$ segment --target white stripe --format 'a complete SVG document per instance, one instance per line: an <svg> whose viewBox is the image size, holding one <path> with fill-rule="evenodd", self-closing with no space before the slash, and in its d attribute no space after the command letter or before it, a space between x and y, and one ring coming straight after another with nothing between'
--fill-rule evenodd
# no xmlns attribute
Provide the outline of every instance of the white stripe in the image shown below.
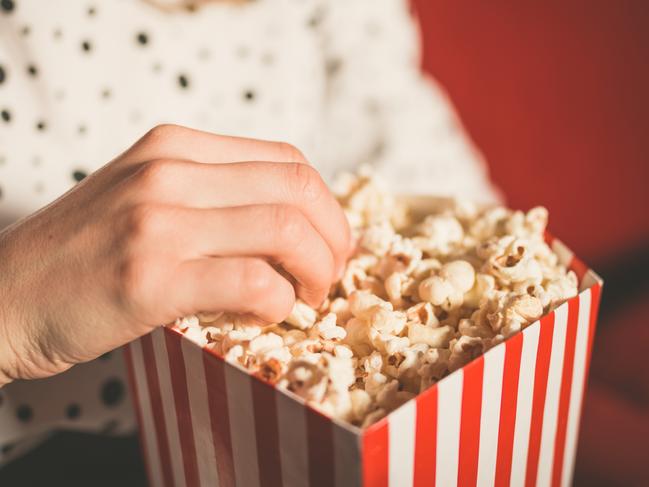
<svg viewBox="0 0 649 487"><path fill-rule="evenodd" d="M361 479L361 461L359 436L357 432L352 431L347 427L334 422L333 429L334 453L335 477L335 487L359 486L362 484Z"/></svg>
<svg viewBox="0 0 649 487"><path fill-rule="evenodd" d="M460 369L438 383L438 408L437 431L436 467L436 485L440 487L452 487L457 485L459 457L459 445L461 414L463 379L463 371Z"/></svg>
<svg viewBox="0 0 649 487"><path fill-rule="evenodd" d="M536 322L523 331L523 341L520 364L514 435L512 459L511 480L510 484L517 486L525 484L525 479L533 399L535 369L539 340L540 322Z"/></svg>
<svg viewBox="0 0 649 487"><path fill-rule="evenodd" d="M212 434L205 375L203 363L203 350L187 339L181 337L181 349L186 372L188 395L195 449L197 458L199 478L201 486L219 487L219 483Z"/></svg>
<svg viewBox="0 0 649 487"><path fill-rule="evenodd" d="M585 274L580 284L579 283L579 287L580 293L596 285L602 285L604 280L592 270L588 269Z"/></svg>
<svg viewBox="0 0 649 487"><path fill-rule="evenodd" d="M505 351L505 345L499 345L484 355L484 373L482 393L482 404L480 424L479 450L477 484L479 486L490 486L494 484L497 458L499 425Z"/></svg>
<svg viewBox="0 0 649 487"><path fill-rule="evenodd" d="M251 385L251 376L228 363L224 363L228 408L236 485L240 486L253 487L259 486L259 471L256 441L255 423L253 405L253 399Z"/></svg>
<svg viewBox="0 0 649 487"><path fill-rule="evenodd" d="M586 368L591 301L591 290L586 290L580 294L578 324L576 338L574 362L566 434L566 444L564 454L561 486L571 486L577 442L582 401L583 397Z"/></svg>
<svg viewBox="0 0 649 487"><path fill-rule="evenodd" d="M163 486L162 472L155 427L153 423L153 417L150 399L145 372L145 368L140 339L129 343L133 365L133 374L138 397L141 421L142 437L144 441L147 458L147 464L149 468L149 480L152 487Z"/></svg>
<svg viewBox="0 0 649 487"><path fill-rule="evenodd" d="M154 353L159 382L161 397L161 405L163 412L167 434L171 459L172 472L175 486L186 486L185 479L183 459L173 389L169 364L169 359L165 341L164 330L160 328L151 333Z"/></svg>
<svg viewBox="0 0 649 487"><path fill-rule="evenodd" d="M389 448L389 481L388 485L391 487L399 487L412 486L414 479L415 435L416 423L416 402L412 399L403 405L388 416Z"/></svg>
<svg viewBox="0 0 649 487"><path fill-rule="evenodd" d="M288 487L306 487L309 483L308 450L306 420L305 413L307 408L301 403L278 390L275 392L278 423L278 432L283 484Z"/></svg>
<svg viewBox="0 0 649 487"><path fill-rule="evenodd" d="M542 428L537 479L537 487L551 486L552 476L552 471L558 414L558 409L562 376L568 313L568 306L566 302L555 310L555 318L548 378Z"/></svg>

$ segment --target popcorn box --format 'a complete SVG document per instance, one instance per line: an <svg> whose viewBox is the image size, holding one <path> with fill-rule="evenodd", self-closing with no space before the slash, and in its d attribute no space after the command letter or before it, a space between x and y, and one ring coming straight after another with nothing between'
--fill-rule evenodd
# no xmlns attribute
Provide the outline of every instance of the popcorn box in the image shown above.
<svg viewBox="0 0 649 487"><path fill-rule="evenodd" d="M365 430L324 416L291 392L277 388L193 342L174 328L161 328L126 346L126 356L148 477L152 486L235 486L246 487L303 486L358 486L371 487L508 485L571 486L581 410L586 384L602 280L558 240L548 236L548 241L563 263L577 274L580 282L579 294L523 330L445 378Z"/></svg>

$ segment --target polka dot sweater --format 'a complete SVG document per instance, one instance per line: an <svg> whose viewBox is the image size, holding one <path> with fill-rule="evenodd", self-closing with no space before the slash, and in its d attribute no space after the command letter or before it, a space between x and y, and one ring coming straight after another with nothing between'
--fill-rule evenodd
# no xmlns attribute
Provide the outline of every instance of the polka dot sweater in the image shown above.
<svg viewBox="0 0 649 487"><path fill-rule="evenodd" d="M179 7L173 0L0 0L0 229L48 203L96 169L112 159L157 123L175 123L218 133L286 141L298 146L329 181L336 172L371 163L399 191L462 195L487 201L495 198L480 157L468 141L440 88L419 70L419 38L406 0L264 0L200 2ZM128 431L134 426L121 356L118 351L48 380L12 383L0 390L0 463L16 457L56 428L75 428L112 433Z"/></svg>

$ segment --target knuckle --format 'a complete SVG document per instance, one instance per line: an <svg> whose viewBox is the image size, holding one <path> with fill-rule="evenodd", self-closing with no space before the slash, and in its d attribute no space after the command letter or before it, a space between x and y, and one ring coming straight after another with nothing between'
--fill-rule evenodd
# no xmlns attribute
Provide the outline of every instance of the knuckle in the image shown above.
<svg viewBox="0 0 649 487"><path fill-rule="evenodd" d="M143 164L136 174L135 179L138 192L142 192L147 195L152 193L155 194L163 190L173 182L174 176L177 172L178 162L167 159L156 159Z"/></svg>
<svg viewBox="0 0 649 487"><path fill-rule="evenodd" d="M127 213L126 220L126 234L133 240L147 239L160 237L166 226L166 222L167 218L165 213L160 206L148 203L141 203L130 208Z"/></svg>
<svg viewBox="0 0 649 487"><path fill-rule="evenodd" d="M243 283L252 301L259 301L268 296L272 292L273 284L273 277L272 272L268 264L262 260L252 259L246 261L243 267L242 274Z"/></svg>
<svg viewBox="0 0 649 487"><path fill-rule="evenodd" d="M160 124L155 126L146 133L143 139L149 142L153 142L157 143L179 135L184 130L181 126L173 124Z"/></svg>
<svg viewBox="0 0 649 487"><path fill-rule="evenodd" d="M277 142L277 147L283 161L291 163L305 163L306 159L302 152L298 148L293 145L286 142Z"/></svg>
<svg viewBox="0 0 649 487"><path fill-rule="evenodd" d="M319 200L327 191L325 184L320 175L312 166L306 164L292 163L287 169L289 173L289 180L292 187L293 194L300 200L312 203Z"/></svg>
<svg viewBox="0 0 649 487"><path fill-rule="evenodd" d="M275 238L278 244L283 245L289 243L302 241L306 235L307 228L302 213L297 209L291 206L285 205L276 205L271 208L272 215L270 219L271 227L274 232Z"/></svg>

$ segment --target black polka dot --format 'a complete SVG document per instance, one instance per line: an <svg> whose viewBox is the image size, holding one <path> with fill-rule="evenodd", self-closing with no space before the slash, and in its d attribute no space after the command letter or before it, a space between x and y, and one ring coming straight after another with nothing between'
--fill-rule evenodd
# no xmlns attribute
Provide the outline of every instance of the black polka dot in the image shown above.
<svg viewBox="0 0 649 487"><path fill-rule="evenodd" d="M113 378L104 383L101 389L101 398L103 403L107 406L112 407L117 405L121 402L125 395L124 386L122 382L118 378Z"/></svg>
<svg viewBox="0 0 649 487"><path fill-rule="evenodd" d="M23 36L27 36L30 34L31 30L30 26L26 25L21 29L21 33Z"/></svg>
<svg viewBox="0 0 649 487"><path fill-rule="evenodd" d="M24 422L28 422L32 419L33 415L33 411L31 407L29 405L23 404L18 407L16 411L16 415L19 421Z"/></svg>
<svg viewBox="0 0 649 487"><path fill-rule="evenodd" d="M90 41L86 40L85 40L81 42L81 47L83 51L89 53L92 49L92 45Z"/></svg>
<svg viewBox="0 0 649 487"><path fill-rule="evenodd" d="M182 89L186 89L189 88L189 84L190 84L188 77L184 74L180 74L178 77L178 81L179 85Z"/></svg>
<svg viewBox="0 0 649 487"><path fill-rule="evenodd" d="M36 66L32 64L31 64L27 66L27 74L33 77L37 76L38 72L38 70Z"/></svg>
<svg viewBox="0 0 649 487"><path fill-rule="evenodd" d="M0 112L0 116L4 122L10 122L12 117L10 112L6 109L4 109Z"/></svg>
<svg viewBox="0 0 649 487"><path fill-rule="evenodd" d="M91 17L95 16L97 12L96 8L94 6L90 6L87 10L87 15Z"/></svg>
<svg viewBox="0 0 649 487"><path fill-rule="evenodd" d="M46 130L47 126L46 122L42 120L41 120L36 123L36 129L41 132Z"/></svg>
<svg viewBox="0 0 649 487"><path fill-rule="evenodd" d="M328 76L334 76L339 73L341 66L342 68L342 63L341 59L337 58L331 58L333 59L329 59L326 63L326 72Z"/></svg>
<svg viewBox="0 0 649 487"><path fill-rule="evenodd" d="M324 18L324 11L321 9L317 9L311 16L307 21L307 25L312 28L317 28L322 22Z"/></svg>
<svg viewBox="0 0 649 487"><path fill-rule="evenodd" d="M247 90L243 93L243 97L245 101L251 102L255 100L256 96L255 92L251 90Z"/></svg>
<svg viewBox="0 0 649 487"><path fill-rule="evenodd" d="M144 32L139 32L136 37L137 42L141 45L144 46L148 44L149 43L149 39L148 35Z"/></svg>
<svg viewBox="0 0 649 487"><path fill-rule="evenodd" d="M3 66L1 64L0 66L0 84L4 83L4 82L6 78L6 72Z"/></svg>
<svg viewBox="0 0 649 487"><path fill-rule="evenodd" d="M85 135L87 132L87 126L83 124L82 124L78 126L77 130L80 136L81 135Z"/></svg>
<svg viewBox="0 0 649 487"><path fill-rule="evenodd" d="M15 8L15 4L13 0L1 0L0 3L0 7L5 13L9 13L13 11Z"/></svg>
<svg viewBox="0 0 649 487"><path fill-rule="evenodd" d="M112 94L111 90L107 88L106 88L102 90L101 94L101 98L106 99L107 99L111 98Z"/></svg>
<svg viewBox="0 0 649 487"><path fill-rule="evenodd" d="M65 414L68 419L73 420L77 419L81 414L81 408L78 404L74 403L73 403L71 404L70 404L66 407Z"/></svg>
<svg viewBox="0 0 649 487"><path fill-rule="evenodd" d="M75 170L74 172L73 170L72 176L75 181L78 182L82 181L83 179L87 177L87 173L85 171L81 170Z"/></svg>
<svg viewBox="0 0 649 487"><path fill-rule="evenodd" d="M63 34L61 29L59 28L58 28L53 31L53 35L54 39L58 40L61 39Z"/></svg>
<svg viewBox="0 0 649 487"><path fill-rule="evenodd" d="M156 73L160 73L162 70L162 65L159 63L154 63L152 67L153 72Z"/></svg>
<svg viewBox="0 0 649 487"><path fill-rule="evenodd" d="M3 455L7 455L10 454L13 449L15 445L16 444L10 443L8 444L3 445L1 450Z"/></svg>

